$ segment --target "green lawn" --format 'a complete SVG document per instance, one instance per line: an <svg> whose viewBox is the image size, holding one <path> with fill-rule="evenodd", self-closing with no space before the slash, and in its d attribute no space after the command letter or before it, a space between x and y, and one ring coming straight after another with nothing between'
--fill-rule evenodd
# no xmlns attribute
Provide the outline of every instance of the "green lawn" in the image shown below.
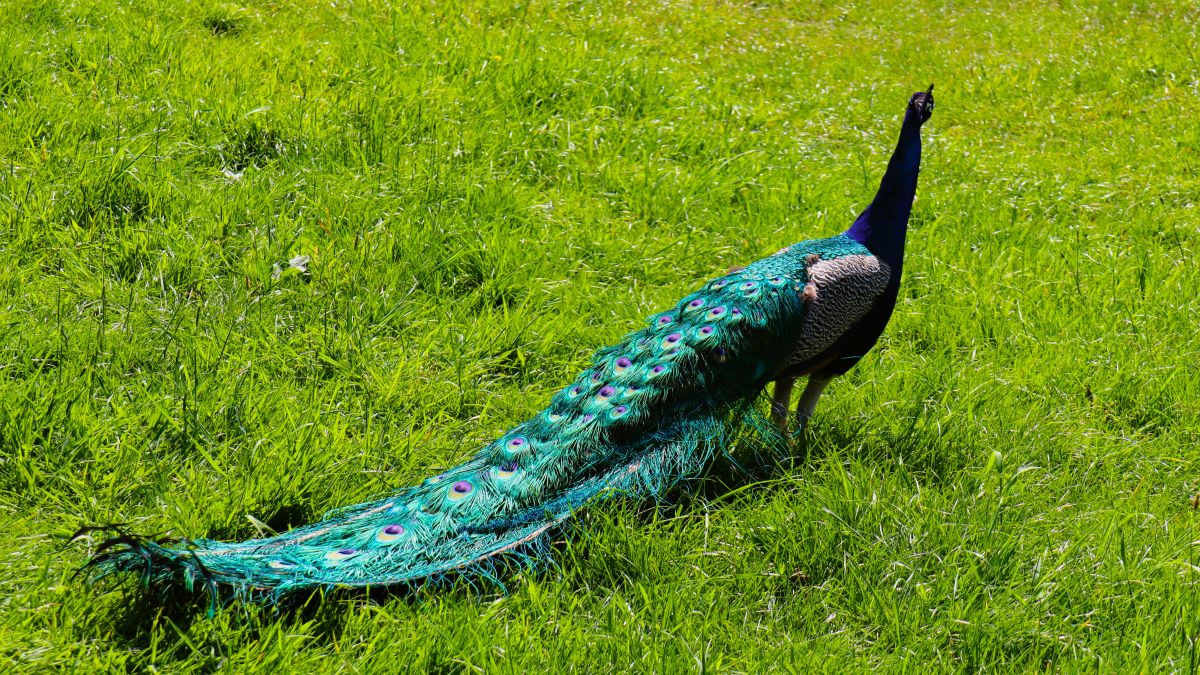
<svg viewBox="0 0 1200 675"><path fill-rule="evenodd" d="M1200 488L1200 8L1194 3L964 3L684 2L388 3L371 1L214 3L155 0L13 0L0 5L0 670L204 672L733 671L797 670L1194 672L1200 664L1200 516L1189 500ZM900 304L879 348L826 393L801 458L712 489L667 511L627 505L591 510L580 535L556 546L561 568L510 580L507 596L461 588L417 598L336 594L283 614L236 603L208 617L202 600L161 605L126 578L90 584L73 576L91 549L65 540L81 524L120 522L135 531L236 539L257 534L247 513L280 530L450 466L539 408L603 346L713 275L802 239L840 233L870 199L891 150L908 94L936 82L938 109L925 128L925 158ZM310 256L308 276L287 265L294 256Z"/></svg>

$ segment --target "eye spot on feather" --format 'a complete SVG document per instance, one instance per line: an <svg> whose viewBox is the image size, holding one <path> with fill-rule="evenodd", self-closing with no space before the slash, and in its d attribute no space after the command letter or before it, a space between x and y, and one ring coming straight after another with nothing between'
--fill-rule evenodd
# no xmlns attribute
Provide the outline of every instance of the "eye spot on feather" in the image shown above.
<svg viewBox="0 0 1200 675"><path fill-rule="evenodd" d="M773 286L782 286L786 284L786 278L782 276L773 276L768 279L767 282Z"/></svg>
<svg viewBox="0 0 1200 675"><path fill-rule="evenodd" d="M687 303L687 308L692 310L702 308L705 304L705 300L702 298L697 298Z"/></svg>
<svg viewBox="0 0 1200 675"><path fill-rule="evenodd" d="M674 321L670 315L664 314L658 317L654 322L659 326L664 326L670 324Z"/></svg>
<svg viewBox="0 0 1200 675"><path fill-rule="evenodd" d="M517 472L518 464L514 461L510 461L501 464L494 469L493 475L496 480L506 480L511 478Z"/></svg>
<svg viewBox="0 0 1200 675"><path fill-rule="evenodd" d="M458 481L452 485L450 489L447 493L447 500L454 502L464 499L473 492L474 486L468 481Z"/></svg>
<svg viewBox="0 0 1200 675"><path fill-rule="evenodd" d="M715 330L713 326L709 325L704 325L698 329L698 333L702 336L707 337L713 334Z"/></svg>
<svg viewBox="0 0 1200 675"><path fill-rule="evenodd" d="M615 406L610 412L609 415L612 419L619 419L625 416L629 411L628 406L622 405Z"/></svg>
<svg viewBox="0 0 1200 675"><path fill-rule="evenodd" d="M718 306L711 309L706 315L706 320L715 320L721 317L725 314L727 310L724 306Z"/></svg>
<svg viewBox="0 0 1200 675"><path fill-rule="evenodd" d="M619 375L627 371L632 366L633 362L629 357L619 357L614 363L614 373Z"/></svg>
<svg viewBox="0 0 1200 675"><path fill-rule="evenodd" d="M273 560L267 563L269 568L279 570L290 569L296 567L296 564L289 562L281 560Z"/></svg>
<svg viewBox="0 0 1200 675"><path fill-rule="evenodd" d="M381 543L390 543L395 541L405 534L406 530L402 525L396 524L390 524L376 531L375 540Z"/></svg>
<svg viewBox="0 0 1200 675"><path fill-rule="evenodd" d="M599 371L597 371L599 370L595 371L591 374L590 378L592 382L597 382L601 379L601 375Z"/></svg>
<svg viewBox="0 0 1200 675"><path fill-rule="evenodd" d="M676 332L668 335L664 338L661 344L664 349L668 349L679 343L683 336L682 333Z"/></svg>
<svg viewBox="0 0 1200 675"><path fill-rule="evenodd" d="M557 423L563 419L563 415L556 413L551 412L547 412L545 415L547 421L553 423Z"/></svg>
<svg viewBox="0 0 1200 675"><path fill-rule="evenodd" d="M582 387L576 385L567 390L567 398L572 399L577 398L582 392Z"/></svg>
<svg viewBox="0 0 1200 675"><path fill-rule="evenodd" d="M660 376L664 373L668 371L668 366L664 364L658 364L651 368L647 376L648 379Z"/></svg>
<svg viewBox="0 0 1200 675"><path fill-rule="evenodd" d="M331 562L339 562L354 556L359 552L354 548L344 548L339 550L330 551L325 554L325 559Z"/></svg>
<svg viewBox="0 0 1200 675"><path fill-rule="evenodd" d="M425 485L433 485L438 483L442 481L444 477L443 475L436 475L426 479L423 483Z"/></svg>
<svg viewBox="0 0 1200 675"><path fill-rule="evenodd" d="M616 388L610 385L606 385L598 391L597 400L601 402L605 402L617 392Z"/></svg>
<svg viewBox="0 0 1200 675"><path fill-rule="evenodd" d="M582 416L581 422L585 424L590 423L595 419L595 414L589 413Z"/></svg>
<svg viewBox="0 0 1200 675"><path fill-rule="evenodd" d="M522 436L517 436L506 442L505 447L507 454L514 455L528 451L530 446L528 440Z"/></svg>

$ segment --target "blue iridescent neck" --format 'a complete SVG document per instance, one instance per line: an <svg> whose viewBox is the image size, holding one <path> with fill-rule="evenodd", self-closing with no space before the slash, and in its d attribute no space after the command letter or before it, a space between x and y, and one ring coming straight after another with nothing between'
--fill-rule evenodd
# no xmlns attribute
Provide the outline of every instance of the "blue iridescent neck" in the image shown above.
<svg viewBox="0 0 1200 675"><path fill-rule="evenodd" d="M906 233L917 184L921 155L920 129L922 122L920 114L910 106L907 110L898 142L876 196L845 234L863 245L892 268L893 277L898 280L902 264Z"/></svg>

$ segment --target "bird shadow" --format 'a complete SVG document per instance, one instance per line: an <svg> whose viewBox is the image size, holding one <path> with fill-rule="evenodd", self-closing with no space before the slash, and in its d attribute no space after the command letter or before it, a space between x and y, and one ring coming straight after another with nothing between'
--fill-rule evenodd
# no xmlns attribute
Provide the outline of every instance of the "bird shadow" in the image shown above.
<svg viewBox="0 0 1200 675"><path fill-rule="evenodd" d="M198 643L192 629L198 622L215 619L234 624L245 641L259 640L273 623L304 624L305 630L320 640L331 642L342 638L348 618L366 606L382 606L398 600L416 605L434 601L476 601L501 597L509 591L503 580L515 580L519 573L531 571L529 567L509 562L496 565L481 575L478 571L447 574L419 584L356 588L327 588L292 592L278 599L265 594L235 594L228 589L201 584L189 589L181 584L148 582L110 577L96 582L102 584L111 582L122 598L94 621L95 637L110 640L141 653L152 649L164 631L185 637L190 652L198 652L211 646L213 654L225 651L229 645ZM200 631L200 635L212 635L214 640L219 640L220 631ZM188 658L184 653L177 658Z"/></svg>

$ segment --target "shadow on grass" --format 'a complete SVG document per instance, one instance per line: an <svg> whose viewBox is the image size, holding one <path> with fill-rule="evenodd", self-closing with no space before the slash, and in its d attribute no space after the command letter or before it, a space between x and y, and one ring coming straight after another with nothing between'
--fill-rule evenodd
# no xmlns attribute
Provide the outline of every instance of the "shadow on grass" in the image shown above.
<svg viewBox="0 0 1200 675"><path fill-rule="evenodd" d="M321 645L334 645L353 636L345 633L353 618L367 607L387 605L397 601L417 605L435 600L462 603L478 602L487 597L498 597L503 594L503 588L459 575L419 587L404 586L384 588L312 590L290 594L274 605L230 594L215 597L208 590L143 585L138 581L123 583L118 603L89 623L89 638L111 642L132 652L137 667L205 660L216 670L231 654L249 645L278 639L278 626L292 627ZM235 643L228 642L231 634L238 635Z"/></svg>

